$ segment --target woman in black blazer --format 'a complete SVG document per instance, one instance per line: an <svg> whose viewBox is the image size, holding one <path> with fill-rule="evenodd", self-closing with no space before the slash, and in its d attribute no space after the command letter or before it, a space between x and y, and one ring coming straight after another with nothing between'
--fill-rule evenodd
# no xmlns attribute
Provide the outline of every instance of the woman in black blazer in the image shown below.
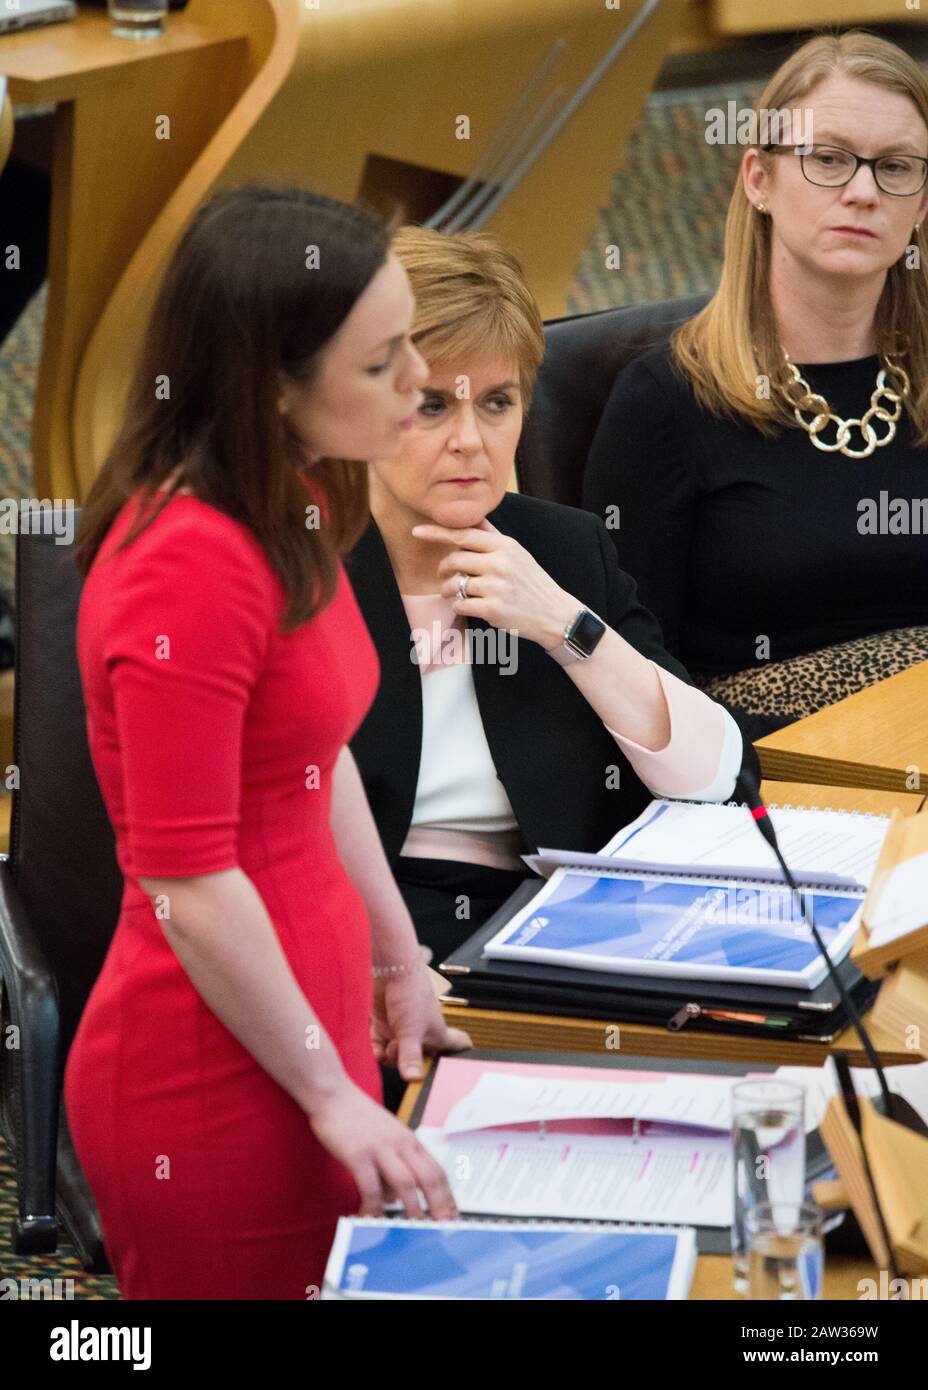
<svg viewBox="0 0 928 1390"><path fill-rule="evenodd" d="M727 800L744 763L756 774L756 756L725 709L694 688L684 668L666 653L657 620L638 602L634 580L620 569L604 523L586 512L506 491L524 414L545 345L540 316L516 261L486 234L446 235L405 227L392 242L417 299L413 338L430 371L424 400L397 456L370 464L372 522L346 562L349 575L379 656L382 677L374 703L351 744L384 846L423 943L439 963L498 907L530 872L518 856L545 847L596 851L656 795L709 800Z"/></svg>

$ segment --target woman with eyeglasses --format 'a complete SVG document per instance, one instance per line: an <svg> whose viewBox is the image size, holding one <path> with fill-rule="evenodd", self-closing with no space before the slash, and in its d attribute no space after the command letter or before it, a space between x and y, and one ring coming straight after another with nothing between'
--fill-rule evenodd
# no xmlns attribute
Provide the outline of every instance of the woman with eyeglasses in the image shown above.
<svg viewBox="0 0 928 1390"><path fill-rule="evenodd" d="M638 357L617 379L590 454L583 504L605 519L623 567L637 576L642 599L661 621L667 645L705 690L745 713L745 725L756 737L928 657L928 524L928 377L928 279L922 223L928 204L928 77L899 47L871 34L856 31L811 39L781 66L758 100L755 116L777 113L776 140L746 149L727 218L724 264L718 289L704 310L676 330L669 344Z"/></svg>

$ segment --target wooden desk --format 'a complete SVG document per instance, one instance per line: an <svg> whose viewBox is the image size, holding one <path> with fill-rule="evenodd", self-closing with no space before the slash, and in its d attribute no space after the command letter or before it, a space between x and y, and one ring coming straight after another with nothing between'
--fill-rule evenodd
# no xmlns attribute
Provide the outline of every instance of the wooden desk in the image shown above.
<svg viewBox="0 0 928 1390"><path fill-rule="evenodd" d="M824 1300L855 1301L860 1297L859 1281L865 1278L879 1280L878 1267L867 1257L830 1256L825 1257ZM697 1257L696 1267L689 1297L694 1301L746 1301L733 1289L731 1257L727 1256L702 1255Z"/></svg>
<svg viewBox="0 0 928 1390"><path fill-rule="evenodd" d="M916 803L928 790L928 660L758 740L757 747L764 776L769 779L873 789L903 794ZM772 800L783 799L774 789Z"/></svg>
<svg viewBox="0 0 928 1390"><path fill-rule="evenodd" d="M0 72L8 77L12 101L28 105L56 103L52 147L52 199L48 305L33 424L33 469L39 496L51 496L52 458L57 458L56 476L72 477L71 405L77 369L87 341L126 266L154 220L228 112L247 80L248 47L243 32L219 32L184 13L171 13L162 37L139 41L114 38L106 11L81 10L74 21L0 37ZM170 118L170 138L163 138L165 116Z"/></svg>
<svg viewBox="0 0 928 1390"><path fill-rule="evenodd" d="M859 1297L858 1282L864 1278L878 1278L878 1269L867 1257L832 1256L826 1259L824 1286L824 1298L832 1300L853 1300ZM705 1255L698 1257L690 1297L694 1301L736 1300L740 1298L733 1289L731 1260L729 1256ZM423 1083L414 1083L407 1088L397 1117L408 1126ZM426 1074L431 1063L426 1061Z"/></svg>
<svg viewBox="0 0 928 1390"><path fill-rule="evenodd" d="M442 1008L449 1026L467 1030L475 1047L568 1052L600 1052L607 1046L608 1030L618 1027L620 1048L625 1054L747 1060L778 1065L821 1065L832 1050L846 1050L853 1065L867 1066L865 1054L852 1027L845 1030L830 1044L787 1040L774 1036L754 1038L687 1028L677 1032L649 1025L601 1021L471 1007L454 1000L452 988ZM778 783L763 784L763 796L771 802L888 814L894 806L906 811L915 810L919 797L867 790ZM878 1027L868 1030L883 1062L888 1065L920 1062L923 1058L902 1048Z"/></svg>

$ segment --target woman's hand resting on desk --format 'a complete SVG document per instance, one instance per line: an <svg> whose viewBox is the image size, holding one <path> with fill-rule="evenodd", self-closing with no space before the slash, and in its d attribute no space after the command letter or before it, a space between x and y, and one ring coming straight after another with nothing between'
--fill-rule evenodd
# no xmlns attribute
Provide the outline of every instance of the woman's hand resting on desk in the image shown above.
<svg viewBox="0 0 928 1390"><path fill-rule="evenodd" d="M375 1056L382 1065L396 1067L405 1081L418 1081L423 1075L423 1050L435 1053L461 1051L473 1046L467 1032L447 1027L435 991L432 972L423 964L416 970L374 979L374 1010L371 1022L371 1036Z"/></svg>
<svg viewBox="0 0 928 1390"><path fill-rule="evenodd" d="M477 527L451 529L429 523L412 527L413 534L422 539L456 547L438 566L442 595L455 600L454 609L459 614L484 620L497 628L515 630L517 634L550 650L562 642L565 628L583 606L556 583L519 542L501 532L485 518ZM458 597L458 575L468 576L466 600Z"/></svg>

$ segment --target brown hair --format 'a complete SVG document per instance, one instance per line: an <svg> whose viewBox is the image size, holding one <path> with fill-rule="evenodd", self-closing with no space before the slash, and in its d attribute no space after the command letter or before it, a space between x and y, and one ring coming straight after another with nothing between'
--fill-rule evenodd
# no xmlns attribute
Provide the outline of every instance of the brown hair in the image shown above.
<svg viewBox="0 0 928 1390"><path fill-rule="evenodd" d="M527 411L545 346L541 316L516 257L502 247L495 237L485 233L444 234L420 227L404 226L395 234L391 247L407 272L416 302L412 339L430 367L448 366L475 356L496 356L517 362L523 408Z"/></svg>
<svg viewBox="0 0 928 1390"><path fill-rule="evenodd" d="M699 402L712 413L734 415L771 434L781 425L794 424L791 408L773 391L768 399L758 399L756 389L760 375L782 388L789 380L783 363L769 289L770 219L752 206L739 175L727 214L723 267L717 292L699 314L676 330L671 339L674 360L689 379ZM762 111L788 112L820 82L838 72L910 98L928 128L928 77L900 47L860 29L840 34L821 34L804 43L774 74L754 108L758 128ZM920 255L919 268L907 269L902 258L889 268L875 316L879 352L892 352L904 343L913 391L904 403L914 423L918 445L928 446L928 269L923 232L915 233ZM769 169L774 157L759 148L759 157Z"/></svg>
<svg viewBox="0 0 928 1390"><path fill-rule="evenodd" d="M376 214L306 190L251 184L217 194L199 208L173 254L155 302L129 398L124 423L84 505L75 556L79 571L86 575L117 512L138 491L144 505L119 549L131 543L154 520L179 486L186 483L194 494L249 527L287 589L286 631L320 611L333 597L337 581L337 557L352 548L368 519L367 469L362 464L326 459L312 465L310 478L324 521L316 530L306 526L308 492L299 475L305 467L297 438L277 407L281 373L303 386L312 383L321 353L388 255L390 231ZM153 510L147 506L179 464L184 470ZM318 268L307 274L311 248L319 248ZM160 400L156 384L167 381L169 397Z"/></svg>

